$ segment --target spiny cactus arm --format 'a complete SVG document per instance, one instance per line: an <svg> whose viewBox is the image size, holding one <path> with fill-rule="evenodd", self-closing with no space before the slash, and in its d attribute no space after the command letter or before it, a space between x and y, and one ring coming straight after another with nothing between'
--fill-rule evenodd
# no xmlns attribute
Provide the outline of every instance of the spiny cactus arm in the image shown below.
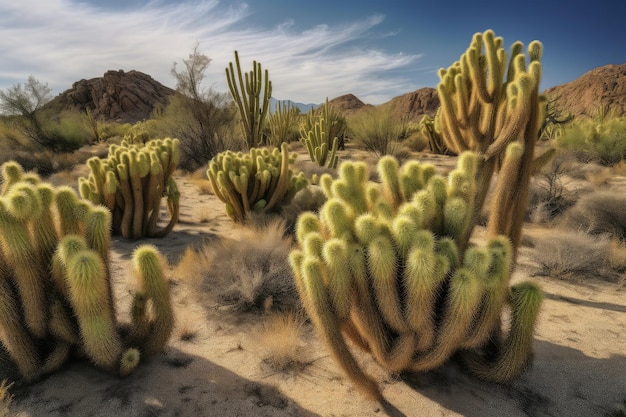
<svg viewBox="0 0 626 417"><path fill-rule="evenodd" d="M135 370L138 365L140 361L141 355L138 349L134 348L129 348L124 351L120 360L119 369L119 374L122 378L130 374Z"/></svg>
<svg viewBox="0 0 626 417"><path fill-rule="evenodd" d="M164 185L163 166L157 152L153 151L149 153L150 163L150 171L148 175L147 183L144 189L144 208L142 234L144 236L150 236L150 232L155 226L159 216L161 201Z"/></svg>
<svg viewBox="0 0 626 417"><path fill-rule="evenodd" d="M42 373L45 374L51 373L61 368L65 363L69 357L72 349L72 344L69 343L63 340L56 340L54 347L44 360L42 367Z"/></svg>
<svg viewBox="0 0 626 417"><path fill-rule="evenodd" d="M470 371L482 379L499 382L508 382L520 374L528 365L532 356L533 333L542 302L542 292L537 284L530 282L522 282L511 287L510 297L511 307L510 329L500 347L495 360L488 360L473 351L463 352L463 361Z"/></svg>
<svg viewBox="0 0 626 417"><path fill-rule="evenodd" d="M87 355L93 363L102 368L112 370L117 369L122 350L122 344L116 328L112 305L112 301L106 277L105 267L101 258L93 251L80 251L68 260L67 278L70 295L70 302L74 311L79 324L83 347Z"/></svg>
<svg viewBox="0 0 626 417"><path fill-rule="evenodd" d="M0 189L0 196L4 196L12 186L14 184L21 181L24 175L24 171L21 165L12 160L11 160L4 163L0 166L0 170L2 178L2 186Z"/></svg>
<svg viewBox="0 0 626 417"><path fill-rule="evenodd" d="M170 177L166 188L167 202L168 212L170 216L170 220L166 226L159 230L156 229L156 221L150 225L149 233L146 236L153 237L162 237L170 233L173 228L178 222L180 214L180 193L173 177Z"/></svg>
<svg viewBox="0 0 626 417"><path fill-rule="evenodd" d="M438 330L434 348L420 356L411 364L410 369L417 371L425 371L441 366L458 348L468 333L471 326L481 299L481 284L478 278L468 270L464 268L458 268L450 280L450 286L446 295L445 305L442 320Z"/></svg>
<svg viewBox="0 0 626 417"><path fill-rule="evenodd" d="M7 265L1 265L2 261L0 259L0 318L0 344L5 348L12 360L16 365L21 376L27 381L32 381L39 377L41 373L41 361L33 340L22 324L21 314L18 305L19 301L17 300L9 281Z"/></svg>
<svg viewBox="0 0 626 417"><path fill-rule="evenodd" d="M492 340L496 340L494 334L500 331L502 309L507 299L509 288L509 282L510 272L512 268L512 248L510 243L506 237L502 236L491 240L487 243L487 249L490 257L488 271L484 275L485 286L486 288L475 320L467 339L460 345L464 349L480 348L484 346L487 341Z"/></svg>
<svg viewBox="0 0 626 417"><path fill-rule="evenodd" d="M302 260L301 273L308 300L304 305L309 307L309 314L319 331L323 336L327 347L340 365L355 384L368 395L376 400L383 401L383 396L377 383L368 375L363 372L343 339L339 323L333 312L330 298L322 281L322 266L319 259L307 256Z"/></svg>
<svg viewBox="0 0 626 417"><path fill-rule="evenodd" d="M117 174L123 201L122 216L120 223L120 232L123 238L128 239L132 238L133 231L132 227L133 215L135 208L132 189L130 183L129 163L125 162L117 165Z"/></svg>
<svg viewBox="0 0 626 417"><path fill-rule="evenodd" d="M152 355L161 352L165 346L171 334L174 324L174 315L168 283L164 275L164 261L154 246L150 245L143 245L136 249L133 255L133 261L138 283L138 293L145 294L146 300L149 300L154 308L155 317L150 322L150 331L145 340L139 341L141 350L148 355Z"/></svg>
<svg viewBox="0 0 626 417"><path fill-rule="evenodd" d="M135 239L142 237L143 221L143 210L145 202L144 202L142 178L146 176L150 168L145 154L131 150L130 153L129 176L131 185L134 204L134 207L132 223L132 238Z"/></svg>
<svg viewBox="0 0 626 417"><path fill-rule="evenodd" d="M16 207L9 208L12 204L6 204L4 200L12 200L15 204L20 197L11 190L7 196L0 200L0 229L2 233L0 237L0 246L9 266L12 268L27 328L35 337L44 338L46 331L46 320L47 310L46 306L44 288L41 284L42 266L36 256L36 251L30 238L28 225L14 217Z"/></svg>

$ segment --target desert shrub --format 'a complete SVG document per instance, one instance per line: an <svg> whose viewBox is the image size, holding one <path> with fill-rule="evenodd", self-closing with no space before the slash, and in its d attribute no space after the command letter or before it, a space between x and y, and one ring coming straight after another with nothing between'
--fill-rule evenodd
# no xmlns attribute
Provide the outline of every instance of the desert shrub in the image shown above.
<svg viewBox="0 0 626 417"><path fill-rule="evenodd" d="M301 339L306 318L301 312L288 312L269 315L264 321L258 336L258 340L262 351L263 362L273 370L279 372L285 372L293 370L297 371L306 367L309 362L303 348L302 340Z"/></svg>
<svg viewBox="0 0 626 417"><path fill-rule="evenodd" d="M292 246L292 239L285 235L285 227L282 221L276 220L267 225L242 227L237 239L221 239L206 243L196 250L190 251L183 257L176 268L176 273L182 276L196 276L190 283L195 287L204 306L208 308L227 308L237 311L291 311L299 308L299 302L291 269L288 260L288 254Z"/></svg>
<svg viewBox="0 0 626 417"><path fill-rule="evenodd" d="M579 164L567 153L559 153L553 158L551 162L543 167L531 180L528 209L532 219L536 222L542 222L553 219L573 205L576 196L574 191L568 188L570 173L576 170Z"/></svg>
<svg viewBox="0 0 626 417"><path fill-rule="evenodd" d="M181 95L176 95L172 97L160 116L155 121L155 126L165 137L175 137L180 139L181 161L179 167L184 170L193 171L204 165L217 154L226 150L235 150L242 149L244 143L236 140L234 135L236 110L230 106L226 95L213 92L209 92L201 101Z"/></svg>
<svg viewBox="0 0 626 417"><path fill-rule="evenodd" d="M582 280L588 278L596 278L615 282L619 280L622 267L614 263L612 254L615 249L610 238L606 236L591 236L585 233L563 229L552 229L549 234L535 239L533 257L539 267L539 274L555 278L567 280Z"/></svg>
<svg viewBox="0 0 626 417"><path fill-rule="evenodd" d="M591 161L596 161L604 165L612 165L626 158L626 118L603 118L599 119L595 118L578 120L567 125L562 129L562 133L556 142L559 148L575 152L579 159L586 162Z"/></svg>
<svg viewBox="0 0 626 417"><path fill-rule="evenodd" d="M612 237L622 240L626 240L626 196L624 193L614 189L608 189L595 191L581 196L573 207L566 212L563 220L563 224L570 228L580 230L592 234L606 234Z"/></svg>
<svg viewBox="0 0 626 417"><path fill-rule="evenodd" d="M367 150L379 156L394 154L394 147L398 147L398 140L402 138L404 131L401 123L399 123L394 119L390 108L373 108L363 110L356 113L348 119L348 124L351 137L354 137L357 142Z"/></svg>

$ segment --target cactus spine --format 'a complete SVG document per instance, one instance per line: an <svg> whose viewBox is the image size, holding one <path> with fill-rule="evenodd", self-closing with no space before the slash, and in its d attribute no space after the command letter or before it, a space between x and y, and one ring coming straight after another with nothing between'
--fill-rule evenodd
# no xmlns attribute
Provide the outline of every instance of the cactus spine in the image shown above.
<svg viewBox="0 0 626 417"><path fill-rule="evenodd" d="M88 178L79 178L79 190L82 197L94 203L107 207L112 214L112 232L128 239L135 239L143 237L162 237L169 233L178 221L180 195L172 175L180 160L179 140L166 138L168 139L155 139L144 143L134 144L124 141L119 145L111 145L107 159L103 160L96 157L89 159L87 164L90 170ZM162 196L166 196L166 203L170 218L168 224L162 228L157 227L161 208Z"/></svg>
<svg viewBox="0 0 626 417"><path fill-rule="evenodd" d="M297 154L289 154L287 143L282 143L280 151L277 147L272 150L252 148L247 153L227 151L217 155L209 163L207 174L214 192L219 199L226 204L226 211L229 217L237 222L244 222L247 215L253 212L270 212L287 203L308 183L302 173L295 174L290 165L294 162Z"/></svg>
<svg viewBox="0 0 626 417"><path fill-rule="evenodd" d="M164 267L156 250L151 247L139 247L134 257L136 272L143 277L136 292L145 296L153 305L158 325L149 321L150 326L139 338L132 324L118 324L113 300L108 256L112 216L108 209L80 199L70 187L55 187L41 182L35 175L24 173L19 165L11 161L2 165L2 193L0 197L0 319L0 346L15 365L22 379L30 381L57 369L70 358L73 352L84 355L98 367L123 375L130 373L139 363L140 354L151 355L162 350L172 330L173 317L167 284L163 274Z"/></svg>
<svg viewBox="0 0 626 417"><path fill-rule="evenodd" d="M248 73L243 74L239 59L238 52L234 51L235 58L236 72L231 61L225 71L229 89L234 100L239 110L242 129L248 148L257 147L263 145L263 131L265 127L266 119L269 109L269 102L272 92L272 84L269 78L269 74L267 69L263 72L260 63L253 61L253 69Z"/></svg>
<svg viewBox="0 0 626 417"><path fill-rule="evenodd" d="M356 362L345 342L345 336L370 353L380 364L392 372L429 370L440 366L458 352L467 350L474 353L463 355L468 369L487 379L506 382L520 373L531 357L533 329L541 300L540 291L534 284L524 283L508 288L514 249L507 235L492 236L484 246L468 245L462 250L464 237L475 222L473 216L477 171L480 167L478 155L466 152L460 155L455 169L445 178L434 174L430 166L412 161L401 167L392 157L381 158L378 168L381 184L370 182L363 163L347 161L340 166L338 179L320 178L328 199L317 215L308 212L300 216L295 230L299 246L290 257L303 305L335 358L353 381L369 395L379 398L380 392L371 378L355 367ZM504 338L497 338L504 307L512 309L512 324ZM490 343L498 344L498 356L491 360L478 354ZM516 155L515 144L507 155ZM511 162L505 157L503 167Z"/></svg>

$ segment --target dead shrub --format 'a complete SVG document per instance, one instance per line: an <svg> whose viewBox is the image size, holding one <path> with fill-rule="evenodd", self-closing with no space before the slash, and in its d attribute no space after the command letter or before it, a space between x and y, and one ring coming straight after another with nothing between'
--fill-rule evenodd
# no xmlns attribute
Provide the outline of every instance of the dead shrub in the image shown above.
<svg viewBox="0 0 626 417"><path fill-rule="evenodd" d="M575 230L580 230L590 234L606 234L617 239L626 240L626 194L618 190L612 189L606 189L592 192L581 196L574 206L565 213L562 224L565 226Z"/></svg>
<svg viewBox="0 0 626 417"><path fill-rule="evenodd" d="M291 312L268 315L264 321L262 327L259 332L258 340L262 353L263 362L269 366L272 370L279 372L296 371L301 370L307 366L308 362L304 347L302 340L303 329L306 321L303 313Z"/></svg>
<svg viewBox="0 0 626 417"><path fill-rule="evenodd" d="M274 219L267 224L243 226L237 239L224 238L204 245L199 250L189 250L182 258L175 270L175 274L184 274L194 276L188 281L197 288L201 301L205 307L225 309L244 312L251 311L286 311L300 308L298 296L288 258L292 245L292 238L285 235L284 220Z"/></svg>
<svg viewBox="0 0 626 417"><path fill-rule="evenodd" d="M619 270L614 269L615 263L611 264L612 240L607 236L591 236L585 233L561 229L552 229L549 234L537 238L534 245L533 257L539 266L538 274L564 280L583 280L589 278L595 278L613 282L617 282L620 278Z"/></svg>

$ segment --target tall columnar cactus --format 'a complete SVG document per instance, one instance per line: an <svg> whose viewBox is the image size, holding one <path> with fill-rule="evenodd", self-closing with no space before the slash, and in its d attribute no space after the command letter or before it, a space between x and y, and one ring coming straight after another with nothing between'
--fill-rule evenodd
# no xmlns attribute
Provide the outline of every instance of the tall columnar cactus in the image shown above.
<svg viewBox="0 0 626 417"><path fill-rule="evenodd" d="M338 160L337 152L339 140L339 137L344 135L347 128L346 120L330 106L327 98L325 105L320 109L310 111L300 128L300 140L306 147L312 162L316 162L320 166L327 166L331 168L336 168Z"/></svg>
<svg viewBox="0 0 626 417"><path fill-rule="evenodd" d="M462 353L468 368L480 376L497 381L507 381L519 374L528 363L531 356L533 330L541 299L541 290L534 283L509 284L513 263L514 248L506 235L494 235L483 245L462 245L464 237L474 224L475 179L481 158L475 153L465 152L460 157L456 168L446 178L436 174L433 166L411 161L400 167L394 157L383 157L378 164L379 184L369 181L365 163L346 161L340 166L338 178L334 180L326 173L320 181L328 199L317 215L309 211L299 216L296 233L299 246L289 256L296 279L296 285L306 310L335 358L355 384L378 400L382 395L375 381L361 370L346 342L347 337L367 351L383 366L393 372L430 370L438 367L458 352ZM512 311L508 332L502 338L500 326L505 307ZM512 164L517 152L511 149L502 165ZM495 354L486 357L481 352L495 344Z"/></svg>
<svg viewBox="0 0 626 417"><path fill-rule="evenodd" d="M290 201L296 193L307 185L307 181L302 172L295 174L290 166L295 160L297 154L289 154L288 145L283 143L280 150L276 147L271 151L265 148L261 149L253 148L247 153L227 151L219 154L209 162L207 174L214 192L217 197L226 204L226 211L229 217L237 222L244 222L248 214L252 212L269 212Z"/></svg>
<svg viewBox="0 0 626 417"><path fill-rule="evenodd" d="M162 237L169 233L178 221L180 193L172 176L180 160L179 140L169 139L156 139L144 143L134 144L124 141L119 145L111 145L107 159L95 157L88 160L90 171L88 178L79 177L79 190L82 197L94 203L107 207L113 215L113 233L128 239L135 239L143 237ZM168 224L160 229L158 225L163 195L167 198L167 207L170 217Z"/></svg>
<svg viewBox="0 0 626 417"><path fill-rule="evenodd" d="M263 144L263 131L265 127L266 119L269 109L269 103L272 92L272 84L269 78L269 74L267 69L263 72L260 63L253 61L253 69L249 72L244 74L241 69L238 52L234 50L236 71L231 61L225 71L229 89L234 100L238 107L241 118L241 124L243 133L249 148L260 146Z"/></svg>
<svg viewBox="0 0 626 417"><path fill-rule="evenodd" d="M40 181L37 176L24 172L16 162L7 162L1 166L2 191L0 197L0 347L5 350L24 380L31 381L62 366L74 351L85 356L99 367L125 376L136 368L141 354L151 355L161 351L170 334L174 320L160 253L150 245L138 248L133 258L139 280L134 298L141 298L144 306L151 303L153 316L126 324L118 322L114 303L108 256L111 224L111 212L105 208L80 199L71 187L54 187Z"/></svg>
<svg viewBox="0 0 626 417"><path fill-rule="evenodd" d="M538 93L542 69L540 61L543 48L541 42L533 41L528 46L528 59L523 53L523 45L520 41L513 43L508 57L502 46L503 39L494 35L493 31L489 30L475 34L466 52L450 68L439 70L440 82L437 89L441 104L435 125L439 130L442 146L457 154L467 150L477 152L482 156L478 173L475 210L482 206L489 189L492 174L500 169L508 144L518 141L522 146L515 172L507 168L500 172L502 187L516 191L509 200L498 202L499 206L493 206L491 211L503 213L514 212L505 222L501 216L493 216L490 228L492 235L502 233L510 236L514 247L518 247L524 210L526 210L528 182L532 172L535 145L544 116L545 98ZM466 235L461 245L466 245L470 237Z"/></svg>

